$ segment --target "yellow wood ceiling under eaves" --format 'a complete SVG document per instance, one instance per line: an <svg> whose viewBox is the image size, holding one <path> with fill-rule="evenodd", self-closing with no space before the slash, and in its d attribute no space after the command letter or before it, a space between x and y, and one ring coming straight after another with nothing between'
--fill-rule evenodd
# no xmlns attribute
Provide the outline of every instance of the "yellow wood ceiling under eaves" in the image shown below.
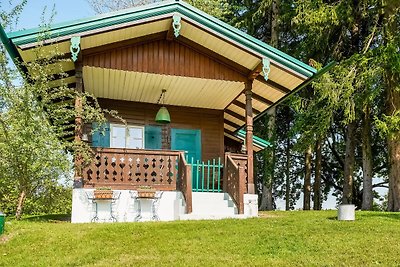
<svg viewBox="0 0 400 267"><path fill-rule="evenodd" d="M250 70L252 70L260 63L260 58L254 56L231 44L205 31L186 22L183 22L181 29L180 34L193 41L229 59L234 62L236 62Z"/></svg>
<svg viewBox="0 0 400 267"><path fill-rule="evenodd" d="M215 109L223 110L242 90L244 86L242 82L205 79L198 78L166 75L138 72L133 72L84 66L83 69L84 85L87 92L93 93L97 97L149 103L157 103L162 89L167 89L165 104L170 105L184 106Z"/></svg>
<svg viewBox="0 0 400 267"><path fill-rule="evenodd" d="M82 38L81 43L82 49L86 49L118 42L132 39L160 32L167 31L170 27L171 22L171 18L138 25L136 25L120 29L97 34L90 35Z"/></svg>

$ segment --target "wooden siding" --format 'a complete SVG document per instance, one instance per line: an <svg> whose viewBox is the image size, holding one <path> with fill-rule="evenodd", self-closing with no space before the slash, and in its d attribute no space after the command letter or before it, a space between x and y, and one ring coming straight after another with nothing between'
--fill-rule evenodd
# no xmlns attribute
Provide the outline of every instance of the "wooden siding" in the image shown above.
<svg viewBox="0 0 400 267"><path fill-rule="evenodd" d="M202 155L202 160L210 160L219 157L223 158L224 154L224 139L223 116L223 111L216 110L181 107L173 106L167 106L171 116L171 123L167 126L171 128L190 129L201 129ZM119 115L129 124L138 125L158 125L154 120L157 112L160 107L159 105L140 103L136 102L112 100L108 99L99 99L99 104L104 108L118 111ZM120 123L117 119L111 117L109 122Z"/></svg>
<svg viewBox="0 0 400 267"><path fill-rule="evenodd" d="M120 70L161 74L211 79L235 81L245 81L245 77L240 74L226 65L204 54L200 53L185 45L172 41L162 40L158 40L152 42L125 47L85 56L83 62L84 66L88 66Z"/></svg>

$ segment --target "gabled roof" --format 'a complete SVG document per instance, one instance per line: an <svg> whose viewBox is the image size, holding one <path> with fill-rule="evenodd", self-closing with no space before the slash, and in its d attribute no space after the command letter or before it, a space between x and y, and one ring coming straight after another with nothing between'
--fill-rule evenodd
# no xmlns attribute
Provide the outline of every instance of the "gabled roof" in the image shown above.
<svg viewBox="0 0 400 267"><path fill-rule="evenodd" d="M225 134L231 136L245 125L245 101L243 81L250 76L259 76L254 79L252 96L254 119L261 117L268 108L277 104L287 96L303 87L330 68L332 64L318 72L314 68L223 22L182 1L169 1L127 9L90 18L52 25L46 34L45 45L39 52L35 50L38 43L38 36L42 30L38 28L5 34L4 30L0 28L0 36L13 60L28 62L40 57L47 57L51 50L56 48L61 53L70 54L71 37L80 37L80 52L93 55L115 44L132 45L144 40L151 41L168 38L176 17L179 21L178 37L170 39L179 44L193 49L194 53L205 54L213 61L237 73L242 79L230 79L222 74L222 78L206 77L195 74L189 77L180 73L175 75L145 71L138 69L110 68L105 65L96 66L88 64L83 66L85 89L98 96L133 101L156 103L161 89L156 86L173 86L167 95L166 104L173 105L183 105L224 110L224 122ZM61 69L71 76L62 80L67 83L75 83L75 64L71 61L54 67L55 71ZM122 91L132 87L136 90L143 90L137 97L118 91L118 88L111 88L108 82L102 82L105 76L116 81ZM264 74L263 67L270 67L269 75Z"/></svg>
<svg viewBox="0 0 400 267"><path fill-rule="evenodd" d="M247 34L207 14L182 1L167 1L149 5L143 7L136 7L106 14L86 19L82 19L53 25L47 34L47 39L59 39L63 37L75 36L95 30L128 23L134 21L143 20L157 16L158 17L176 12L201 24L232 40L237 42L257 54L267 57L280 63L308 77L310 77L317 72L315 69L292 57ZM36 43L38 36L43 30L39 28L32 29L13 32L8 34L8 37L15 46L24 46Z"/></svg>

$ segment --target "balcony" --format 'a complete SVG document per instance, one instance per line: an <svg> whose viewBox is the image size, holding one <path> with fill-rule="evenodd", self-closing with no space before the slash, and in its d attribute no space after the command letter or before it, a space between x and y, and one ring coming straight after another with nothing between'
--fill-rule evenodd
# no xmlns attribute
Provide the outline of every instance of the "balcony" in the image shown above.
<svg viewBox="0 0 400 267"><path fill-rule="evenodd" d="M146 150L107 148L96 148L94 158L91 164L82 170L84 188L90 188L109 187L116 190L136 190L145 187L150 187L160 191L181 191L184 196L186 203L186 213L192 213L192 192L224 192L229 193L236 205L239 214L243 214L243 196L247 191L247 156L245 155L226 153L223 165L220 160L214 160L206 162L198 162L189 164L185 158L184 152L180 151L158 150Z"/></svg>

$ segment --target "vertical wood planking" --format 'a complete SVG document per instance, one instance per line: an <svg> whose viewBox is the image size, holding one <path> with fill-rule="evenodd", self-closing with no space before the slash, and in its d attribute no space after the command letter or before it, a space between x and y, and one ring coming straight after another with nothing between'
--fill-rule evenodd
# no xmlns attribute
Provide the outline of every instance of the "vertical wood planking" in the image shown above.
<svg viewBox="0 0 400 267"><path fill-rule="evenodd" d="M143 46L143 54L142 71L144 72L148 72L149 56L149 48L148 44Z"/></svg>
<svg viewBox="0 0 400 267"><path fill-rule="evenodd" d="M185 74L185 47L183 46L178 46L179 50L179 74L183 75L184 76L188 76L186 75Z"/></svg>
<svg viewBox="0 0 400 267"><path fill-rule="evenodd" d="M180 71L179 66L180 63L179 58L180 54L179 53L180 49L177 43L175 42L173 42L174 53L170 53L173 55L175 64L173 66L173 71L174 75L179 75Z"/></svg>
<svg viewBox="0 0 400 267"><path fill-rule="evenodd" d="M240 74L231 68L204 54L197 52L189 47L176 42L168 42L164 40L147 43L120 48L86 56L84 60L84 66L90 66L140 72L156 73L169 75L184 76L235 81L245 81L246 77Z"/></svg>
<svg viewBox="0 0 400 267"><path fill-rule="evenodd" d="M163 51L164 53L163 44L160 42L154 44L155 55L154 60L157 66L156 67L156 72L158 73L162 73L164 74L163 60L164 58Z"/></svg>
<svg viewBox="0 0 400 267"><path fill-rule="evenodd" d="M132 64L133 66L133 50L132 48L128 48L127 51L127 70L132 71L133 69Z"/></svg>
<svg viewBox="0 0 400 267"><path fill-rule="evenodd" d="M197 59L196 60L198 61L198 65L196 71L198 74L198 75L200 78L204 78L205 76L205 71L203 66L204 60L204 58L202 57L198 57L200 56L196 55Z"/></svg>
<svg viewBox="0 0 400 267"><path fill-rule="evenodd" d="M122 70L122 51L124 50L119 49L121 50L116 50L116 69Z"/></svg>
<svg viewBox="0 0 400 267"><path fill-rule="evenodd" d="M144 62L143 54L144 56L143 50L143 46L139 46L137 49L137 56L138 68L136 69L141 70L143 69L143 60Z"/></svg>
<svg viewBox="0 0 400 267"><path fill-rule="evenodd" d="M122 61L121 69L123 70L127 70L128 68L128 62L129 58L128 57L128 53L129 49L123 49L121 55L122 56L121 63Z"/></svg>
<svg viewBox="0 0 400 267"><path fill-rule="evenodd" d="M196 74L195 73L196 62L195 61L195 54L193 53L189 53L189 70L190 68L189 76L191 77L195 77ZM188 52L190 52L189 49L188 50L187 48Z"/></svg>
<svg viewBox="0 0 400 267"><path fill-rule="evenodd" d="M131 67L132 65L132 71L137 70L139 66L138 61L139 60L138 57L138 49L135 49L131 48L132 52L132 62Z"/></svg>

